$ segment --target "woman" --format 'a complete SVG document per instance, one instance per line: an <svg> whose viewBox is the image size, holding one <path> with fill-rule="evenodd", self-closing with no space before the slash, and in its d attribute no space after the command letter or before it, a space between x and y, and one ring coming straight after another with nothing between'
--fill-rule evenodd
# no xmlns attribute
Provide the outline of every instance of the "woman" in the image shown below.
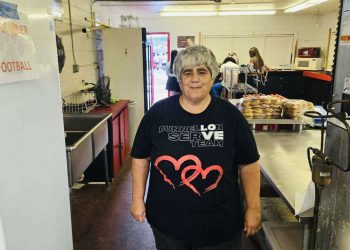
<svg viewBox="0 0 350 250"><path fill-rule="evenodd" d="M166 72L168 77L166 85L166 90L168 90L170 95L170 96L175 95L181 93L181 90L178 82L175 75L174 76L173 67L174 61L178 52L177 50L172 50L171 53L171 60L169 64L167 65Z"/></svg>
<svg viewBox="0 0 350 250"><path fill-rule="evenodd" d="M139 222L144 222L146 218L154 233L157 250L217 249L224 250L240 249L240 241L243 228L247 236L255 234L261 227L259 192L260 187L259 156L250 127L237 108L227 101L209 95L210 89L219 70L214 54L203 46L191 46L179 52L174 63L174 70L182 90L182 94L170 97L154 104L141 121L136 135L131 154L132 158L132 194L131 215ZM245 210L243 214L238 177L239 176L245 199ZM148 173L150 174L146 206L144 198Z"/></svg>
<svg viewBox="0 0 350 250"><path fill-rule="evenodd" d="M253 64L254 68L257 72L260 75L265 75L269 68L265 65L263 60L257 48L255 47L251 47L253 48L249 49L250 63Z"/></svg>
<svg viewBox="0 0 350 250"><path fill-rule="evenodd" d="M262 83L264 86L267 79L269 68L265 65L263 60L257 48L256 47L252 47L249 51L250 60L250 64L252 64L255 71L256 71L256 75L255 82L256 87L258 87L259 83Z"/></svg>

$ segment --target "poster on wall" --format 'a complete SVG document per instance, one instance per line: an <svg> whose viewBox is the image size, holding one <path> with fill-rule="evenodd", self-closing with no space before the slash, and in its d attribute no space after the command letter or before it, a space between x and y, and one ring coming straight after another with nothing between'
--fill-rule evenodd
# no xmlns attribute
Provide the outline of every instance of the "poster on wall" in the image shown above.
<svg viewBox="0 0 350 250"><path fill-rule="evenodd" d="M177 36L177 48L185 48L191 46L195 44L195 36Z"/></svg>
<svg viewBox="0 0 350 250"><path fill-rule="evenodd" d="M342 46L346 45L346 46L350 45L350 0L348 0L344 2L344 4L342 16L342 23L340 31L339 41L339 45Z"/></svg>
<svg viewBox="0 0 350 250"><path fill-rule="evenodd" d="M0 12L0 84L15 82L19 81L35 79L39 77L39 73L35 55L36 55L36 51L34 43L32 39L28 25L26 21L19 18L17 14L16 5L6 3L6 9L7 11L5 16L3 11ZM0 9L5 9L4 6L5 3L0 1ZM10 16L9 13L13 13Z"/></svg>

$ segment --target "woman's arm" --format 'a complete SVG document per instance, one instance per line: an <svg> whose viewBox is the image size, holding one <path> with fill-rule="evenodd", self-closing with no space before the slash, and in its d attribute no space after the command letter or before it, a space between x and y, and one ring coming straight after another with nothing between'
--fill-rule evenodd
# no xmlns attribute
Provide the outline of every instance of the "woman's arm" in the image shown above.
<svg viewBox="0 0 350 250"><path fill-rule="evenodd" d="M146 187L146 183L149 171L149 164L150 160L149 158L141 159L132 158L132 171L131 169L132 175L132 202L130 211L135 220L139 222L144 222L146 218L146 215L144 199Z"/></svg>
<svg viewBox="0 0 350 250"><path fill-rule="evenodd" d="M254 56L250 58L250 63L254 65L254 67L256 67L258 62L258 61L257 57Z"/></svg>
<svg viewBox="0 0 350 250"><path fill-rule="evenodd" d="M260 166L258 161L250 164L240 166L240 173L241 183L243 187L246 206L245 213L245 224L244 229L246 236L250 236L254 234L261 229L260 198Z"/></svg>

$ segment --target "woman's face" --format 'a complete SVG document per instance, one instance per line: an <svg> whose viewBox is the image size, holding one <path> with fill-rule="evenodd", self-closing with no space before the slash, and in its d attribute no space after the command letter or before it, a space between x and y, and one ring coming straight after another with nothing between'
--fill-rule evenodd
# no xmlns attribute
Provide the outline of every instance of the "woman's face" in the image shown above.
<svg viewBox="0 0 350 250"><path fill-rule="evenodd" d="M183 70L181 77L180 85L182 89L184 98L193 103L197 103L204 100L208 96L212 85L214 81L212 78L210 71L206 65L201 65L193 67L188 67Z"/></svg>

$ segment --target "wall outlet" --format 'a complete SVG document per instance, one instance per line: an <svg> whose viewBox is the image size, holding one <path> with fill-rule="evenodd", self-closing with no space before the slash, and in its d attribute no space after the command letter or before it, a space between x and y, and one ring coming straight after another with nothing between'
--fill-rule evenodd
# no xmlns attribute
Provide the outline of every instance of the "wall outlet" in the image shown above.
<svg viewBox="0 0 350 250"><path fill-rule="evenodd" d="M79 65L75 64L73 64L73 73L75 73L79 72Z"/></svg>

